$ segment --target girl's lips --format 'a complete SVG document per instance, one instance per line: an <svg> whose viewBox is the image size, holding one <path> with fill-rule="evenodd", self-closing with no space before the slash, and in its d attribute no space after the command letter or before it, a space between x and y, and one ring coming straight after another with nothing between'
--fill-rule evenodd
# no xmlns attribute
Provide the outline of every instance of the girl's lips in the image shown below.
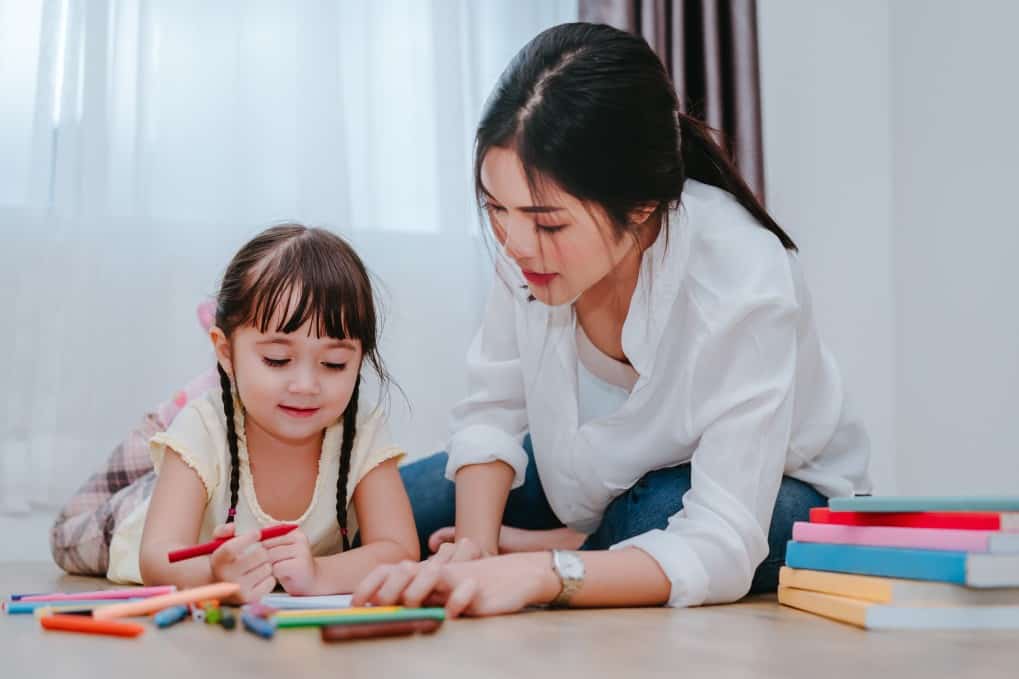
<svg viewBox="0 0 1019 679"><path fill-rule="evenodd" d="M318 412L319 408L298 408L287 406L280 404L279 408L289 415L294 417L303 418L311 417Z"/></svg>
<svg viewBox="0 0 1019 679"><path fill-rule="evenodd" d="M554 273L540 273L525 271L522 273L530 284L542 286L548 285L558 274Z"/></svg>

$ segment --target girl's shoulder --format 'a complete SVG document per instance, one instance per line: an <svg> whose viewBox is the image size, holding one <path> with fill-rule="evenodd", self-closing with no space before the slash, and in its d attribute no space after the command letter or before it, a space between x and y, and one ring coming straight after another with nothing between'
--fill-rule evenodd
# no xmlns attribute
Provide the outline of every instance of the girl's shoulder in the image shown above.
<svg viewBox="0 0 1019 679"><path fill-rule="evenodd" d="M352 460L377 458L396 451L402 454L402 449L395 445L389 431L387 414L382 407L363 404L359 409L352 452ZM323 454L338 455L343 432L343 425L342 420L327 428L323 444Z"/></svg>

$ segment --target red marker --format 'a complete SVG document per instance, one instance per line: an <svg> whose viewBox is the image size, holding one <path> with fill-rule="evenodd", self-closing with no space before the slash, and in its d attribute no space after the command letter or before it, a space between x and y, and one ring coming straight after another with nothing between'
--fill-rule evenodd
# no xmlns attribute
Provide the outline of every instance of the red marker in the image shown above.
<svg viewBox="0 0 1019 679"><path fill-rule="evenodd" d="M205 543L169 552L168 557L169 562L173 563L213 553L217 548L232 538L221 538ZM260 536L261 541L285 535L299 527L295 524L282 524L262 529Z"/></svg>

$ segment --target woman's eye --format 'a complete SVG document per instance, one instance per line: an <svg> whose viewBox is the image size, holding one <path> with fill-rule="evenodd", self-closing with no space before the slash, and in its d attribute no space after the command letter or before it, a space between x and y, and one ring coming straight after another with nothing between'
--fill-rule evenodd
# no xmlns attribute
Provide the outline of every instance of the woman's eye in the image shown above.
<svg viewBox="0 0 1019 679"><path fill-rule="evenodd" d="M279 368L277 367L282 367L289 363L291 359L276 359L267 357L263 357L264 363L270 367Z"/></svg>
<svg viewBox="0 0 1019 679"><path fill-rule="evenodd" d="M552 234L561 231L566 225L543 225L537 224L536 227L540 232Z"/></svg>
<svg viewBox="0 0 1019 679"><path fill-rule="evenodd" d="M346 368L347 363L338 363L324 362L321 364L327 368L327 369L340 371Z"/></svg>
<svg viewBox="0 0 1019 679"><path fill-rule="evenodd" d="M485 203L482 208L490 212L501 213L507 211L504 207L497 205L489 203Z"/></svg>

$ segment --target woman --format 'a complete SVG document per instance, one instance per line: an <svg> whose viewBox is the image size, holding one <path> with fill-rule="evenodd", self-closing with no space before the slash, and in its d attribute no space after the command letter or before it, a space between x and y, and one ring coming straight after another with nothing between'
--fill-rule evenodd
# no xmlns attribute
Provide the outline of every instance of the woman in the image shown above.
<svg viewBox="0 0 1019 679"><path fill-rule="evenodd" d="M531 604L684 606L735 601L749 592L774 591L793 523L830 497L869 491L867 436L849 410L838 369L819 337L794 244L753 196L704 126L679 112L677 97L661 63L643 39L606 26L572 23L547 30L524 47L504 73L484 111L476 139L475 187L500 248L495 281L481 328L469 352L470 395L454 409L448 455L442 453L402 469L420 534L437 554L426 562L380 567L360 584L355 603L445 604L451 615L506 613Z"/></svg>

